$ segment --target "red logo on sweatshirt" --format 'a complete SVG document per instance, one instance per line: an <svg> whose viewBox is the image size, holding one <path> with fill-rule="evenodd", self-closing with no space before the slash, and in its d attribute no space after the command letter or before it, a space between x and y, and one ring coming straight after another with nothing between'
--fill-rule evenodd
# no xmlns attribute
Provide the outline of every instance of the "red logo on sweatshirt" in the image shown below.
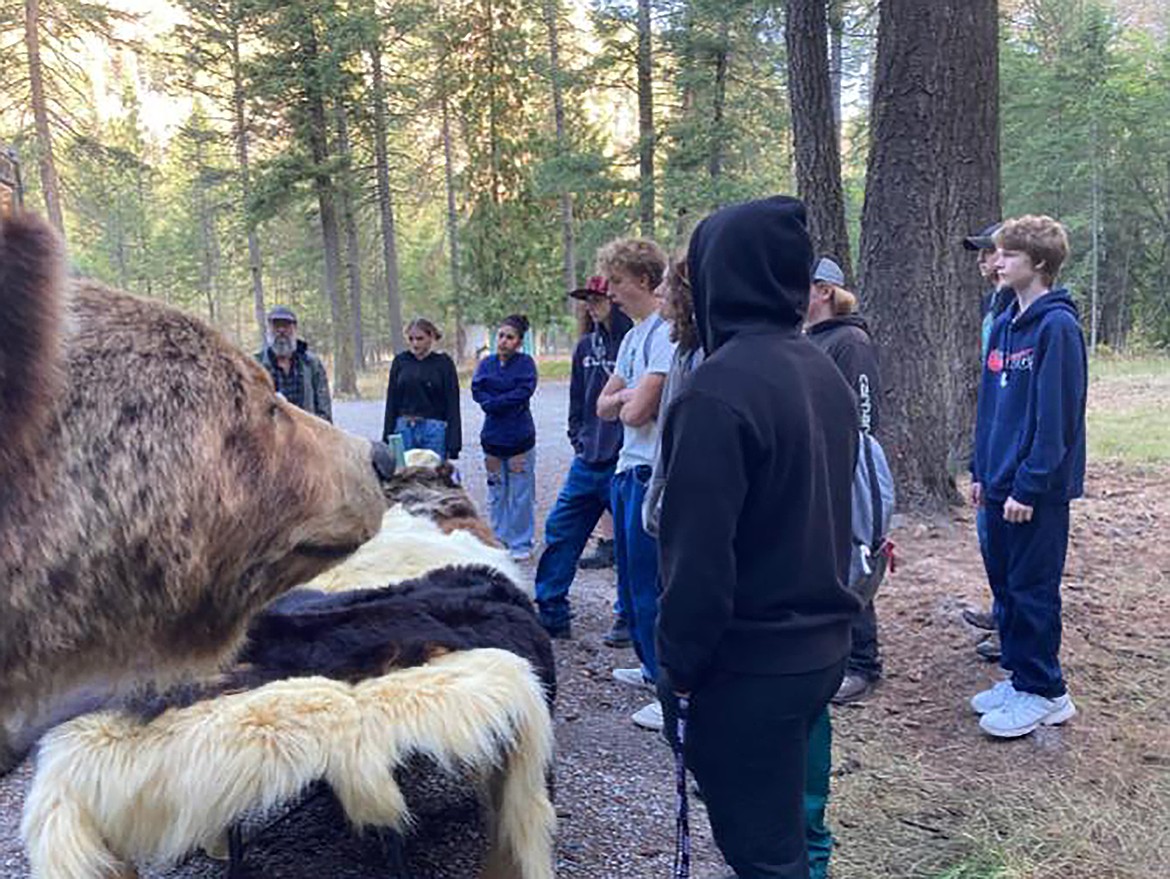
<svg viewBox="0 0 1170 879"><path fill-rule="evenodd" d="M1004 366L1004 362L1002 353L1000 349L993 349L988 353L987 366L992 373L998 373L1002 371Z"/></svg>

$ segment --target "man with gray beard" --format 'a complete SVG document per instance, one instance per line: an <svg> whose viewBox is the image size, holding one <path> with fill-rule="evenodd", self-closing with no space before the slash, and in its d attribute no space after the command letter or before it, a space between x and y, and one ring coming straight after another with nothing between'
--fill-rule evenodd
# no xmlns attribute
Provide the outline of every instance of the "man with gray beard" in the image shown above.
<svg viewBox="0 0 1170 879"><path fill-rule="evenodd" d="M308 343L297 338L297 317L289 307L277 305L268 313L269 345L256 355L256 359L267 369L273 380L276 390L291 403L327 421L332 422L330 389L324 365L318 356L308 351Z"/></svg>

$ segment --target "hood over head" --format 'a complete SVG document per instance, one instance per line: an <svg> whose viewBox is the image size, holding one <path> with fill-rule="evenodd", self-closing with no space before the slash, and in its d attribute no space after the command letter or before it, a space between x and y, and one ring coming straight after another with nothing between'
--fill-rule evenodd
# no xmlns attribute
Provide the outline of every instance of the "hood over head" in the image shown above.
<svg viewBox="0 0 1170 879"><path fill-rule="evenodd" d="M720 209L703 220L694 230L688 250L688 265L697 323L705 351L709 355L736 334L781 331L797 333L807 308L813 252L806 225L806 211L803 202L790 196L775 196Z"/></svg>

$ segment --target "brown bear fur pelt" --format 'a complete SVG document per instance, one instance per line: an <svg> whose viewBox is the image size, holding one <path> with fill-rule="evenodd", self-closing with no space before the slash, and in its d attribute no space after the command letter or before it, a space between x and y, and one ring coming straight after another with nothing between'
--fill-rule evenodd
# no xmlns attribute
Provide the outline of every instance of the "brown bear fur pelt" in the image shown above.
<svg viewBox="0 0 1170 879"><path fill-rule="evenodd" d="M293 407L277 395L265 370L206 324L176 309L87 282L64 279L60 241L44 221L25 215L0 221L0 500L0 773L8 769L14 757L3 724L20 712L37 713L58 695L88 682L162 676L217 664L237 647L249 617L276 596L312 578L358 548L376 532L386 505L374 461L375 447Z"/></svg>
<svg viewBox="0 0 1170 879"><path fill-rule="evenodd" d="M493 547L502 547L488 523L481 518L471 498L459 481L458 470L449 462L443 462L436 467L418 466L404 468L387 482L384 490L390 504L399 504L412 515L427 518L433 521L446 533L458 530L469 531L486 544Z"/></svg>

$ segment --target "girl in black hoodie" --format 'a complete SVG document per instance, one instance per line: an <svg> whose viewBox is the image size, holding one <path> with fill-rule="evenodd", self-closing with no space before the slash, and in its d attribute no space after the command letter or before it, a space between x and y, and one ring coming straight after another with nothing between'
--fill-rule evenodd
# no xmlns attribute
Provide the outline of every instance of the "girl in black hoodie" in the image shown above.
<svg viewBox="0 0 1170 879"><path fill-rule="evenodd" d="M843 285L845 276L839 266L830 258L821 258L814 270L806 323L807 337L832 358L857 397L861 429L868 433L876 433L880 420L881 385L876 348L865 320L856 312L857 300ZM855 619L852 629L852 647L845 677L833 701L839 705L865 698L882 674L875 607L872 600Z"/></svg>

